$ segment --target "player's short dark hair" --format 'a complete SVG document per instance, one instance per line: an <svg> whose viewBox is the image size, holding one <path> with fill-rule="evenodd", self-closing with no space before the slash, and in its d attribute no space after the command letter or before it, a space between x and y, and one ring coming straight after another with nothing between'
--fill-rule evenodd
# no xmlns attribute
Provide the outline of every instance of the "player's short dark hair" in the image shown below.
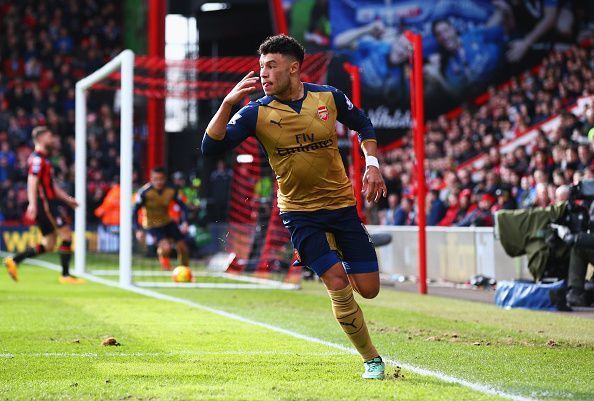
<svg viewBox="0 0 594 401"><path fill-rule="evenodd" d="M166 171L164 167L162 166L156 166L151 169L152 174L153 173L164 174L166 174Z"/></svg>
<svg viewBox="0 0 594 401"><path fill-rule="evenodd" d="M294 38L283 34L268 37L259 47L258 54L261 55L276 53L292 57L302 64L304 59L305 51L304 47Z"/></svg>
<svg viewBox="0 0 594 401"><path fill-rule="evenodd" d="M46 126L37 126L33 128L32 133L32 139L35 141L43 134L47 132L51 132L49 128Z"/></svg>

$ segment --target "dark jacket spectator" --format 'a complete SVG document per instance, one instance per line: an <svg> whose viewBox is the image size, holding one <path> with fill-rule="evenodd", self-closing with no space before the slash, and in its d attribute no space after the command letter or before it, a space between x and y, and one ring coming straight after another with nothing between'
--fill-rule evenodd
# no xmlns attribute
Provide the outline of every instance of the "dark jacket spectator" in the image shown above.
<svg viewBox="0 0 594 401"><path fill-rule="evenodd" d="M444 216L446 212L446 206L444 202L439 198L439 190L432 190L428 192L427 200L428 208L427 225L433 226L437 225L441 221Z"/></svg>
<svg viewBox="0 0 594 401"><path fill-rule="evenodd" d="M384 214L384 220L383 224L388 225L395 225L395 221L396 215L399 205L399 196L395 193L391 193L388 197L388 207Z"/></svg>
<svg viewBox="0 0 594 401"><path fill-rule="evenodd" d="M394 219L394 225L400 226L411 225L416 225L416 214L414 208L413 200L408 197L404 197L401 201L401 203L399 207L396 211Z"/></svg>
<svg viewBox="0 0 594 401"><path fill-rule="evenodd" d="M67 0L40 0L35 2L27 1L0 2L9 4L10 12L0 13L0 183L12 182L15 188L25 186L27 178L26 160L32 150L31 131L35 125L48 125L60 140L60 153L67 158L54 158L57 178L67 186L72 185L74 174L72 151L69 147L74 134L74 84L87 73L93 72L115 54L122 42L121 31L117 26L121 25L122 5L106 0L88 0L80 4ZM93 133L116 129L111 122L96 113L99 106L104 103L113 104L113 93L101 94L93 91L89 97L88 116L88 131L91 138ZM89 177L88 197L91 201L97 187L103 188L106 179L114 180L114 171L119 170L119 157L114 157L113 152L106 151L104 155L110 159L99 159L102 172ZM6 220L20 219L26 199L2 196L0 200L0 208ZM89 145L89 156L94 157L97 149ZM6 10L0 4L0 12Z"/></svg>
<svg viewBox="0 0 594 401"><path fill-rule="evenodd" d="M491 212L491 208L495 202L494 196L486 193L482 195L478 208L469 213L464 219L457 224L457 225L461 227L476 226L493 226L494 222L492 213Z"/></svg>

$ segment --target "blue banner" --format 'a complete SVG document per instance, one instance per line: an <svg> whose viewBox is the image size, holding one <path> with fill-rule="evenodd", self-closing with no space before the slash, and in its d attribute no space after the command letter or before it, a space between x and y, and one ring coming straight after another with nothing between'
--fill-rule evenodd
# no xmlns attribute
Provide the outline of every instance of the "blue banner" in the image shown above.
<svg viewBox="0 0 594 401"><path fill-rule="evenodd" d="M540 62L557 43L571 44L576 42L576 37L581 28L589 22L593 1L549 0L340 0L286 0L291 34L304 43L309 51L324 49L333 51L334 56L328 70L328 83L350 93L350 81L343 67L345 61L360 66L363 106L378 131L380 145L385 145L401 136L410 126L410 108L409 68L410 45L404 35L407 30L422 34L423 38L425 97L426 115L430 118L449 110L462 102L482 94L488 86L505 80Z"/></svg>

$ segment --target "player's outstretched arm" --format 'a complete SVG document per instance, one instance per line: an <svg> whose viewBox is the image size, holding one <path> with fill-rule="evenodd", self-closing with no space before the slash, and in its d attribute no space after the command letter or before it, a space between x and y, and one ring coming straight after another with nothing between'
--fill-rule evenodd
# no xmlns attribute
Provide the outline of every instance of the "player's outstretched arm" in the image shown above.
<svg viewBox="0 0 594 401"><path fill-rule="evenodd" d="M230 91L209 123L204 136L201 149L205 156L215 155L223 153L231 149L236 146L253 133L257 116L257 107L248 105L235 114L231 120L229 120L232 108L240 102L248 94L255 90L258 78L253 76L255 72L251 71Z"/></svg>

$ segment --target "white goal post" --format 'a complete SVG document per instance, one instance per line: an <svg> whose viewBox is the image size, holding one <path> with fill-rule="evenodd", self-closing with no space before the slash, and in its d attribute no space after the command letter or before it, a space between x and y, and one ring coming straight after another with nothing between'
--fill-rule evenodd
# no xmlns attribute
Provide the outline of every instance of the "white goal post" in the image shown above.
<svg viewBox="0 0 594 401"><path fill-rule="evenodd" d="M85 273L86 258L86 233L87 151L87 110L86 106L87 98L86 91L95 84L101 81L117 70L121 71L120 110L120 223L119 248L119 281L121 286L128 286L132 284L132 210L133 138L133 95L134 53L130 50L125 50L102 67L87 77L77 82L75 92L75 197L79 204L75 212L75 273L79 275Z"/></svg>
<svg viewBox="0 0 594 401"><path fill-rule="evenodd" d="M131 50L124 50L113 59L96 71L76 83L75 92L75 197L79 204L75 211L74 256L74 272L79 275L88 274L102 277L117 275L120 286L204 288L251 289L275 289L292 290L300 288L299 284L266 277L245 275L233 275L214 269L214 264L207 266L206 272L199 269L193 271L194 281L187 283L171 283L171 272L161 271L161 265L157 268L151 266L151 262L138 253L133 254L134 241L133 232L133 189L133 140L133 124L135 56ZM109 258L107 262L98 262L102 257L101 252L110 253L105 249L101 250L96 236L90 235L87 239L87 217L87 163L88 130L87 123L87 102L90 91L104 80L111 81L104 88L113 89L115 80L120 82L119 102L120 122L120 175L119 216L118 261ZM119 72L119 76L110 78L110 75ZM232 254L224 254L225 261ZM214 257L211 262L218 260Z"/></svg>

